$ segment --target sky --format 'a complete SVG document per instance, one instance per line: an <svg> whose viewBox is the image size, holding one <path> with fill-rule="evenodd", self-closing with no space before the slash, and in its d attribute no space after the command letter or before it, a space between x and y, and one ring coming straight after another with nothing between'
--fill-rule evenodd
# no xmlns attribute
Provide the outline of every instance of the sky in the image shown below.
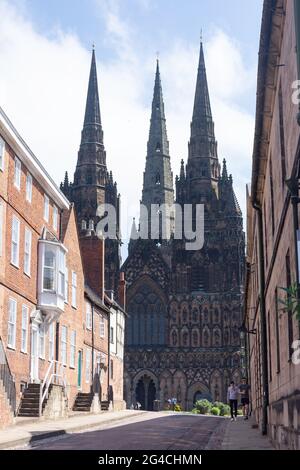
<svg viewBox="0 0 300 470"><path fill-rule="evenodd" d="M33 151L57 183L63 180L66 169L72 179L76 164L84 113L90 65L92 44L96 48L100 102L108 169L112 170L121 195L122 213L122 233L125 243L122 257L126 256L125 245L130 233L132 218L138 214L149 129L156 59L159 53L161 75L173 174L178 174L182 157L186 162L198 63L200 35L202 31L209 88L220 162L226 157L228 171L232 174L236 193L245 217L245 186L250 181L254 128L257 64L262 6L263 0L0 0L0 105Z"/></svg>

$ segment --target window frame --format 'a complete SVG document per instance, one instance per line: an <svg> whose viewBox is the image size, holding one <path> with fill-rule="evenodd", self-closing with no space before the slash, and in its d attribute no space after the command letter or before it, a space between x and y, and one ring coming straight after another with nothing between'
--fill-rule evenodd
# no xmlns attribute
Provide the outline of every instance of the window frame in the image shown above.
<svg viewBox="0 0 300 470"><path fill-rule="evenodd" d="M20 250L20 221L14 214L12 217L12 223L11 244L11 259L10 261L12 265L18 268L21 266L19 266ZM16 259L13 258L14 252L13 246L16 246ZM17 240L14 240L14 236L17 232ZM17 224L17 228L15 231L14 224L15 223Z"/></svg>
<svg viewBox="0 0 300 470"><path fill-rule="evenodd" d="M57 206L53 205L53 211L52 224L53 228L57 233L58 227L58 210Z"/></svg>
<svg viewBox="0 0 300 470"><path fill-rule="evenodd" d="M7 347L11 349L16 349L16 333L17 313L17 301L15 298L9 297L8 302L9 306L8 307L8 326L7 343ZM11 336L13 337L13 341L12 344L9 340L10 336L10 325L12 325L13 333ZM11 312L12 314L11 307L13 304L14 306L13 313L14 317L14 321L11 321Z"/></svg>
<svg viewBox="0 0 300 470"><path fill-rule="evenodd" d="M32 243L32 234L31 230L27 227L25 227L24 238L24 273L29 277L31 277L31 261ZM28 252L26 246L28 242L29 248ZM27 236L29 236L29 240L28 241ZM26 261L28 264L28 266L26 266Z"/></svg>
<svg viewBox="0 0 300 470"><path fill-rule="evenodd" d="M71 290L71 306L75 309L77 309L77 273L74 271L72 271L71 282L72 289ZM74 282L75 279L75 284Z"/></svg>
<svg viewBox="0 0 300 470"><path fill-rule="evenodd" d="M22 164L20 159L16 156L15 155L14 162L14 185L19 191L21 188L21 178Z"/></svg>
<svg viewBox="0 0 300 470"><path fill-rule="evenodd" d="M76 330L71 330L70 335L70 365L69 363L70 368L75 369L76 359Z"/></svg>
<svg viewBox="0 0 300 470"><path fill-rule="evenodd" d="M5 166L5 143L4 139L0 136L0 171L4 172Z"/></svg>
<svg viewBox="0 0 300 470"><path fill-rule="evenodd" d="M27 171L26 180L26 201L30 203L32 202L32 186L33 180L32 175L28 172Z"/></svg>
<svg viewBox="0 0 300 470"><path fill-rule="evenodd" d="M21 332L21 349L20 349L22 353L27 354L28 352L28 323L29 311L29 307L25 304L23 304L22 307L22 313ZM24 313L26 316L25 322L24 320ZM23 341L25 344L24 348L23 346ZM24 342L24 338L25 336L25 340Z"/></svg>
<svg viewBox="0 0 300 470"><path fill-rule="evenodd" d="M67 366L67 346L68 330L67 326L63 325L61 329L61 363L65 366ZM65 332L65 338L64 336L63 332Z"/></svg>
<svg viewBox="0 0 300 470"><path fill-rule="evenodd" d="M49 223L50 205L50 201L49 197L45 194L44 195L44 208L43 217L46 222Z"/></svg>

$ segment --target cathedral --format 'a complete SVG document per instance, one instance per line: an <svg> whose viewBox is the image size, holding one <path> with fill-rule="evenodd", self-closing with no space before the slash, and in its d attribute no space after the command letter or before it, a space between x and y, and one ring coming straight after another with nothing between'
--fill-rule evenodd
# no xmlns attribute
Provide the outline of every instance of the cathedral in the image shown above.
<svg viewBox="0 0 300 470"><path fill-rule="evenodd" d="M209 95L203 47L201 43L193 113L187 163L181 162L181 167L174 186L159 66L157 62L147 154L143 183L141 212L139 224L133 223L131 239L129 245L129 255L122 268L127 282L127 311L129 316L126 321L124 393L128 408L137 402L141 403L142 409L154 410L155 400L159 400L161 409L165 407L169 399L175 398L183 410L190 410L197 399L206 398L213 401L226 401L227 388L231 380L239 383L241 376L240 330L242 323L245 239L243 229L242 213L234 192L232 175L228 174L225 159L222 168L219 162ZM198 204L204 205L204 243L201 249L188 250L184 236L180 239L174 235L176 223L176 211L171 211L160 222L156 237L141 237L141 220L145 219L144 208L149 209L154 203L158 207L164 204L184 209L189 204L194 210ZM164 229L163 224L169 225L168 237L161 236ZM147 216L149 234L153 217Z"/></svg>

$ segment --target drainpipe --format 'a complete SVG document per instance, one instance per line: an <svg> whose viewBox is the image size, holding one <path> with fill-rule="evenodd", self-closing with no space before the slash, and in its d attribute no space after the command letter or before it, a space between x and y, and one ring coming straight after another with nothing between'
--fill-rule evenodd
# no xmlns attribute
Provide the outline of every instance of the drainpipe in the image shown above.
<svg viewBox="0 0 300 470"><path fill-rule="evenodd" d="M110 310L109 308L108 319L108 323L107 321L108 327L108 360L107 375L108 373L107 382L107 393L108 401L109 403L110 393L110 339L111 341L110 334Z"/></svg>
<svg viewBox="0 0 300 470"><path fill-rule="evenodd" d="M259 204L253 201L252 206L256 210L258 223L258 229L259 263L260 287L259 292L260 302L260 319L261 347L262 369L262 382L263 394L262 417L262 434L267 435L268 415L269 395L268 372L267 342L266 308L265 305L265 282L264 259L263 229L263 223L262 210Z"/></svg>
<svg viewBox="0 0 300 470"><path fill-rule="evenodd" d="M94 376L94 305L92 302L91 314L92 312L92 359L91 376L92 380L91 385L91 392L94 393L94 380L93 382Z"/></svg>

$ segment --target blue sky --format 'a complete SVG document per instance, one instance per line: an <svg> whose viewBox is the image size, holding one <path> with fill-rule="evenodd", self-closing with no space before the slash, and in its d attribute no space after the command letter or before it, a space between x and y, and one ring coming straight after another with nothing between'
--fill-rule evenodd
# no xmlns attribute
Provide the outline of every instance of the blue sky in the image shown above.
<svg viewBox="0 0 300 470"><path fill-rule="evenodd" d="M256 79L262 0L0 0L0 63L6 63L6 68L1 67L0 82L0 104L58 184L63 178L65 169L69 171L71 179L75 168L85 105L92 42L96 48L101 107L108 167L113 170L122 197L123 235L126 240L130 229L132 216L136 216L142 187L155 67L156 50L159 54L172 166L174 177L178 173L181 157L186 160L198 60L200 31L202 27L210 94L217 138L219 145L219 159L228 158L228 171L233 174L236 192L242 208L245 212L245 186L250 180L256 93Z"/></svg>

